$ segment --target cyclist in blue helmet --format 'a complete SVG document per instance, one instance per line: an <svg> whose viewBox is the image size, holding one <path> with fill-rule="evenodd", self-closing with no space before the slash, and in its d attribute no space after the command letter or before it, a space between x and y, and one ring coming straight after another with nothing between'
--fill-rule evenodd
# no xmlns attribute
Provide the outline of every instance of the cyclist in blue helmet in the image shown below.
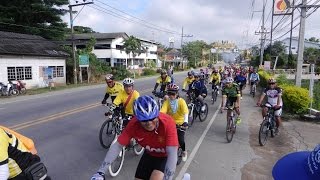
<svg viewBox="0 0 320 180"><path fill-rule="evenodd" d="M140 96L134 103L134 107L133 108L135 116L131 119L129 123L122 132L115 143L112 144L101 166L97 172L90 180L104 180L104 174L109 166L116 158L124 146L128 145L131 139L134 138L141 146L145 148L144 154L142 156L136 170L135 177L137 179L173 179L175 171L177 159L178 140L175 122L170 115L159 112L159 108L156 101L150 96Z"/></svg>

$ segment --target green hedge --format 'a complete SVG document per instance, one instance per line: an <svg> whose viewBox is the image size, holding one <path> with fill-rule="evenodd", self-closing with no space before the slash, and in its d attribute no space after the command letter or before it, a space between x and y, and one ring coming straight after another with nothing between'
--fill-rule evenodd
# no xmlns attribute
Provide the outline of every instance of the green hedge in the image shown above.
<svg viewBox="0 0 320 180"><path fill-rule="evenodd" d="M283 91L282 99L283 99L284 108L287 112L292 113L301 114L307 112L307 110L311 102L311 98L309 96L309 91L306 89L299 87L294 86L290 81L286 79L285 75L280 75L277 79L278 85ZM259 70L260 81L260 85L263 87L267 87L267 80L273 76L269 73L265 71L261 70Z"/></svg>
<svg viewBox="0 0 320 180"><path fill-rule="evenodd" d="M154 75L159 74L154 70L149 68L145 68L144 70L143 68L143 72L142 75L146 76L150 75Z"/></svg>

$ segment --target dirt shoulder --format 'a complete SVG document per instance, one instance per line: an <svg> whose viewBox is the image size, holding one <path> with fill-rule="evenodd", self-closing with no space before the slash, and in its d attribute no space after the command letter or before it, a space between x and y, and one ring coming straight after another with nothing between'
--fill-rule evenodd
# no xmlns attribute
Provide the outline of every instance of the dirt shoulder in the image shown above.
<svg viewBox="0 0 320 180"><path fill-rule="evenodd" d="M286 154L294 151L309 150L313 149L316 144L320 143L319 139L320 135L320 124L313 123L300 121L293 119L289 121L283 121L283 127L280 131L280 134L274 138L269 138L267 144L262 147L259 145L258 136L261 115L256 112L252 113L249 119L250 145L257 157L253 159L248 163L241 169L242 175L241 179L248 180L255 179L264 180L268 180L272 179L272 168L276 161Z"/></svg>

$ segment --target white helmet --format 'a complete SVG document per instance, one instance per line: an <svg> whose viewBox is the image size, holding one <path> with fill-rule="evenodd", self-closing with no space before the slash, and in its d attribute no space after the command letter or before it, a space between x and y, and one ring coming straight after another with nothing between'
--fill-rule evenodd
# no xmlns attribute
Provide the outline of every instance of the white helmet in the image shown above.
<svg viewBox="0 0 320 180"><path fill-rule="evenodd" d="M226 83L232 83L233 82L233 78L232 77L228 77L227 79L226 77Z"/></svg>
<svg viewBox="0 0 320 180"><path fill-rule="evenodd" d="M134 84L134 80L130 78L125 78L123 81L123 85L133 85Z"/></svg>

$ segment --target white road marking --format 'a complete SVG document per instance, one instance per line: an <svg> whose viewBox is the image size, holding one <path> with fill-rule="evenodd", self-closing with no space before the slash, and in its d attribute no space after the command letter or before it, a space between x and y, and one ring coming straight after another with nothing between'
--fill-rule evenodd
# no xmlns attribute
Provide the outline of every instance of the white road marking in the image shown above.
<svg viewBox="0 0 320 180"><path fill-rule="evenodd" d="M197 152L198 151L201 144L207 133L215 119L219 111L219 108L214 114L212 118L208 124L205 130L202 134L197 143L193 149L191 153L183 167L181 169L177 177L176 176L176 180L182 180L183 176L186 172L191 163Z"/></svg>

